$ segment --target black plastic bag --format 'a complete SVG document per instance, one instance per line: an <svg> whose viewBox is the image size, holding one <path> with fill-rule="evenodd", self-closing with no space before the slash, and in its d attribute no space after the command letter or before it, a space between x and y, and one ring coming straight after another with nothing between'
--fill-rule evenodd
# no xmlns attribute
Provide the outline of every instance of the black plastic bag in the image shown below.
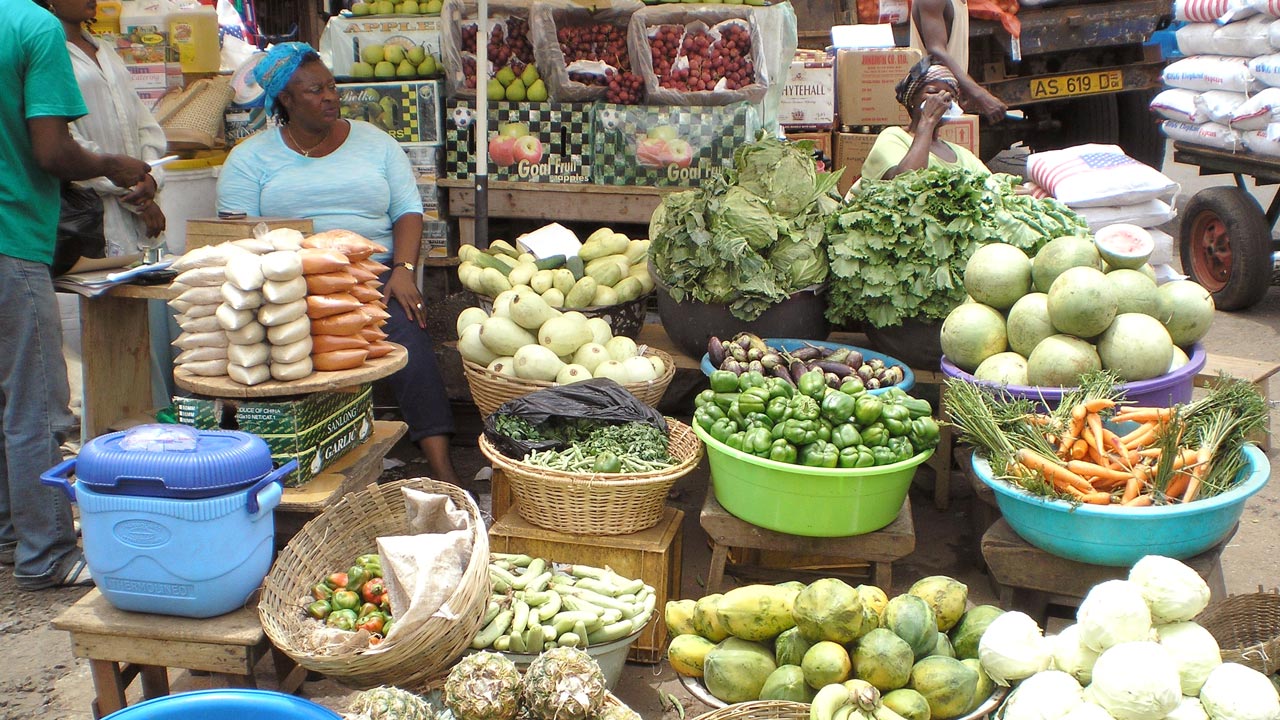
<svg viewBox="0 0 1280 720"><path fill-rule="evenodd" d="M655 409L645 404L616 382L605 377L548 388L506 402L484 420L484 434L504 456L519 460L527 456L530 452L561 448L566 444L558 441L538 441L516 440L498 432L494 423L497 416L510 415L522 418L538 427L549 421L567 418L596 420L604 424L642 422L653 425L667 435L668 427L663 416Z"/></svg>
<svg viewBox="0 0 1280 720"><path fill-rule="evenodd" d="M64 182L61 193L61 211L57 228L54 258L50 268L52 276L57 277L69 271L80 258L101 258L105 256L106 246L104 227L104 203L94 190Z"/></svg>

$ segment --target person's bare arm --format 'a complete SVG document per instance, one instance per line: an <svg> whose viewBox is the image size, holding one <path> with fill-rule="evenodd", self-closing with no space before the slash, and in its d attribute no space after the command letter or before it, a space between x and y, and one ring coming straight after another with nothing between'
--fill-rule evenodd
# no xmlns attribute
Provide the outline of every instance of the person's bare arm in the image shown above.
<svg viewBox="0 0 1280 720"><path fill-rule="evenodd" d="M885 172L881 179L888 180L906 172L922 169L928 166L930 155L930 149L941 123L941 118L950 107L952 100L950 93L928 94L923 103L924 107L920 110L921 114L910 146L907 152L899 163Z"/></svg>
<svg viewBox="0 0 1280 720"><path fill-rule="evenodd" d="M83 149L71 136L66 118L53 116L28 118L27 123L37 166L46 172L62 180L80 180L104 176L120 187L130 188L139 183L149 172L149 166L141 160L122 155L92 153Z"/></svg>
<svg viewBox="0 0 1280 720"><path fill-rule="evenodd" d="M959 85L961 103L968 110L978 113L991 122L1002 120L1008 107L975 81L968 73L968 68L949 54L948 49L950 24L945 17L946 10L949 4L948 0L916 0L912 7L912 19L928 54L932 56L935 62L946 66L956 78Z"/></svg>

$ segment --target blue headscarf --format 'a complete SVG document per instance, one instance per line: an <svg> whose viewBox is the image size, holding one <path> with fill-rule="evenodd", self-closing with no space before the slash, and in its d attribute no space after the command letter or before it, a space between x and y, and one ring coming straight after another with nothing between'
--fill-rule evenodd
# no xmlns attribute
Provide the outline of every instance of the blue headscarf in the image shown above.
<svg viewBox="0 0 1280 720"><path fill-rule="evenodd" d="M274 115L277 97L284 89L302 62L310 57L318 57L317 52L308 43L294 42L275 44L270 51L258 62L253 71L254 79L264 92L264 106L268 116Z"/></svg>

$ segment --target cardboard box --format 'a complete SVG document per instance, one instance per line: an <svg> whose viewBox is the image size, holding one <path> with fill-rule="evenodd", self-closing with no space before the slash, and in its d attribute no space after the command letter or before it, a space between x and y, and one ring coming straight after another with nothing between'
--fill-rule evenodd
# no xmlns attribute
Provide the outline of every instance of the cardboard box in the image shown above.
<svg viewBox="0 0 1280 720"><path fill-rule="evenodd" d="M168 87L168 74L165 62L150 62L146 63L133 63L124 65L129 72L132 84L135 90L164 89Z"/></svg>
<svg viewBox="0 0 1280 720"><path fill-rule="evenodd" d="M839 192L843 195L860 178L862 166L874 144L877 134L848 133L837 133L835 137L834 160L834 168L845 168L837 185Z"/></svg>
<svg viewBox="0 0 1280 720"><path fill-rule="evenodd" d="M667 633L662 611L667 601L680 598L682 571L682 511L667 507L657 526L634 534L599 537L564 534L532 525L523 519L514 508L505 513L489 530L491 552L528 554L558 563L577 563L601 568L609 567L621 576L640 579L654 588L656 601L654 616L630 649L627 660L652 664L662 661L666 655Z"/></svg>
<svg viewBox="0 0 1280 720"><path fill-rule="evenodd" d="M836 93L834 59L824 53L817 56L810 54L801 55L798 51L797 57L791 64L783 89L778 112L779 123L785 128L811 128L816 129L829 128L835 123Z"/></svg>
<svg viewBox="0 0 1280 720"><path fill-rule="evenodd" d="M312 220L308 219L268 217L246 217L242 218L189 218L186 223L186 244L184 252L198 247L247 238L254 236L254 228L260 223L265 223L269 230L281 228L294 228L305 234L310 234L314 232Z"/></svg>
<svg viewBox="0 0 1280 720"><path fill-rule="evenodd" d="M449 257L449 222L428 219L424 223L424 229L420 253L422 257Z"/></svg>
<svg viewBox="0 0 1280 720"><path fill-rule="evenodd" d="M725 106L637 106L597 103L592 108L592 141L593 181L598 184L652 186L691 186L722 174L732 163L734 149L755 138L761 123L756 111L750 103L743 102Z"/></svg>
<svg viewBox="0 0 1280 720"><path fill-rule="evenodd" d="M417 183L417 188L422 202L425 219L438 219L440 214L440 206L439 199L440 195L438 185L433 181Z"/></svg>
<svg viewBox="0 0 1280 720"><path fill-rule="evenodd" d="M911 121L905 109L895 98L895 86L921 58L919 51L911 48L891 48L887 49L839 49L836 58L837 104L841 126L874 125L906 125Z"/></svg>
<svg viewBox="0 0 1280 720"><path fill-rule="evenodd" d="M433 182L440 174L440 165L441 145L434 143L403 143L401 147L409 158L418 182Z"/></svg>
<svg viewBox="0 0 1280 720"><path fill-rule="evenodd" d="M262 438L270 448L273 462L278 467L292 459L298 459L299 468L285 479L285 487L295 487L305 483L352 448L367 439L373 433L372 384L364 383L353 392L341 391L315 393L279 401L242 400L181 397L174 398L178 421L202 430L232 429L250 433Z"/></svg>
<svg viewBox="0 0 1280 720"><path fill-rule="evenodd" d="M150 89L146 90L137 90L136 93L149 110L154 110L160 101L169 91L166 89Z"/></svg>
<svg viewBox="0 0 1280 720"><path fill-rule="evenodd" d="M592 177L592 125L590 105L578 103L536 103L499 101L490 103L488 122L488 177L492 180L502 180L570 184L589 183ZM445 175L452 178L467 179L474 174L475 111L474 100L458 99L450 102L446 119Z"/></svg>
<svg viewBox="0 0 1280 720"><path fill-rule="evenodd" d="M343 84L338 86L341 117L366 121L385 131L400 142L438 144L442 141L441 126L441 101L443 86L440 81L414 80L406 81Z"/></svg>
<svg viewBox="0 0 1280 720"><path fill-rule="evenodd" d="M940 139L963 147L975 155L979 155L979 116L966 114L959 118L947 121L940 129L938 135Z"/></svg>
<svg viewBox="0 0 1280 720"><path fill-rule="evenodd" d="M434 58L437 71L428 77L440 77L443 73L441 58L441 34L442 22L439 16L333 17L328 20L321 37L319 48L336 78L368 82L373 78L354 75L357 62L361 62L362 50L374 45L384 46L395 45L407 52L416 47L422 48L423 53Z"/></svg>

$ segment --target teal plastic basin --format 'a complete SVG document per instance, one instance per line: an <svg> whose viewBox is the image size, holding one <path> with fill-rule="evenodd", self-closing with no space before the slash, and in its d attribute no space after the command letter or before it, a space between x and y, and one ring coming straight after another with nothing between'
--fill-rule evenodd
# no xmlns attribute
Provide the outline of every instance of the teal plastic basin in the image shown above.
<svg viewBox="0 0 1280 720"><path fill-rule="evenodd" d="M901 510L917 468L933 454L933 450L922 452L906 461L862 469L805 467L757 457L731 448L713 438L695 423L694 431L706 446L713 487L718 501L730 514L759 527L787 534L814 537L844 537L874 532L892 523Z"/></svg>
<svg viewBox="0 0 1280 720"><path fill-rule="evenodd" d="M167 696L145 701L110 714L103 720L243 720L247 718L270 718L274 720L340 720L341 716L333 711L305 699L273 691L253 689L214 689Z"/></svg>
<svg viewBox="0 0 1280 720"><path fill-rule="evenodd" d="M987 461L975 454L971 465L982 481L994 490L998 507L1013 530L1030 544L1054 555L1090 564L1124 567L1131 566L1145 555L1161 555L1177 559L1190 558L1211 548L1227 537L1242 515L1246 500L1264 487L1270 477L1270 466L1266 456L1255 445L1245 445L1244 452L1247 464L1241 471L1235 486L1222 494L1184 504L1146 507L1095 507L1036 496L1004 480L995 478Z"/></svg>

